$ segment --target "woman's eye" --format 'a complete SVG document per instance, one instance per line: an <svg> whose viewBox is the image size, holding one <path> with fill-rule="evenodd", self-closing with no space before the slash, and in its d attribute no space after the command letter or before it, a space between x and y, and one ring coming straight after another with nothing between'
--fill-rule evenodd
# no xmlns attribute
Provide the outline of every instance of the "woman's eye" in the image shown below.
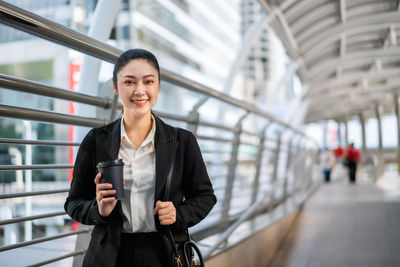
<svg viewBox="0 0 400 267"><path fill-rule="evenodd" d="M127 80L123 82L125 83L123 84L129 85L133 84L133 81Z"/></svg>
<svg viewBox="0 0 400 267"><path fill-rule="evenodd" d="M146 83L144 84L151 84L155 82L152 80L148 80L144 82Z"/></svg>

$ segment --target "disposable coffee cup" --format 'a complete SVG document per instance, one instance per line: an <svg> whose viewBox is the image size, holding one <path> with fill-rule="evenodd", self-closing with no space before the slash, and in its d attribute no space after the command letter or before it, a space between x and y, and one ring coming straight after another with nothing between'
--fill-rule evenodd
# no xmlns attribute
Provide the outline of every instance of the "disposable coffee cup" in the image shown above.
<svg viewBox="0 0 400 267"><path fill-rule="evenodd" d="M122 159L115 159L117 160L112 160L100 162L96 165L98 170L102 175L100 182L103 183L108 183L112 184L113 188L112 189L116 190L116 194L114 195L110 195L107 197L115 197L116 199L120 199L124 198L123 175L123 166L124 164Z"/></svg>

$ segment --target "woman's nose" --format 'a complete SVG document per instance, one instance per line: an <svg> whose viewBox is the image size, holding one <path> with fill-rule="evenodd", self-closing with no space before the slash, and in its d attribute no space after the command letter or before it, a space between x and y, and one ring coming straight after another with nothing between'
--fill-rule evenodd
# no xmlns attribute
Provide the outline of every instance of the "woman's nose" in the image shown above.
<svg viewBox="0 0 400 267"><path fill-rule="evenodd" d="M144 93L144 85L141 83L137 83L136 88L135 86L134 94L139 95L145 94Z"/></svg>

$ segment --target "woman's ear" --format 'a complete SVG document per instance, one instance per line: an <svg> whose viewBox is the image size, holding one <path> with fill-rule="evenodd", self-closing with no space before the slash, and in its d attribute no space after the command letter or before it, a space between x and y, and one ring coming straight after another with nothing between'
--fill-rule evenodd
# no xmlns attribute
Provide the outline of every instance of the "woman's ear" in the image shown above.
<svg viewBox="0 0 400 267"><path fill-rule="evenodd" d="M115 95L119 96L118 95L118 90L116 85L114 84L113 83L113 88Z"/></svg>

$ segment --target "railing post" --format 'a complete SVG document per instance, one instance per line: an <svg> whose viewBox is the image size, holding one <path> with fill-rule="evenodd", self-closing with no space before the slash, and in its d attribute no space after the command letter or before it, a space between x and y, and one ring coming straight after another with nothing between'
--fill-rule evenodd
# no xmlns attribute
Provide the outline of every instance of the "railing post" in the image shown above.
<svg viewBox="0 0 400 267"><path fill-rule="evenodd" d="M192 122L187 124L187 129L196 135L199 124L199 120L200 116L198 110L209 98L208 96L207 96L202 98L192 107L192 109L189 114L189 118L191 121Z"/></svg>
<svg viewBox="0 0 400 267"><path fill-rule="evenodd" d="M361 128L362 142L362 157L365 157L367 152L366 143L366 135L365 122L365 118L362 112L360 112L359 117L360 124Z"/></svg>
<svg viewBox="0 0 400 267"><path fill-rule="evenodd" d="M222 209L221 218L227 218L229 215L230 206L231 202L233 187L234 182L235 178L236 169L238 161L238 152L240 144L240 138L242 131L242 124L241 124L243 120L248 114L247 112L245 115L240 118L236 125L236 129L233 140L232 147L231 159L229 163L227 179L225 190L225 193L222 205Z"/></svg>
<svg viewBox="0 0 400 267"><path fill-rule="evenodd" d="M342 146L341 130L341 123L338 119L336 122L337 122L337 135L338 145L341 146Z"/></svg>
<svg viewBox="0 0 400 267"><path fill-rule="evenodd" d="M375 108L375 113L377 121L378 127L378 143L377 156L378 160L377 173L377 178L379 178L383 175L385 162L383 151L382 132L381 109L380 111L380 105L376 105Z"/></svg>
<svg viewBox="0 0 400 267"><path fill-rule="evenodd" d="M117 118L119 114L116 114L118 105L118 96L114 95L112 80L108 80L103 86L99 88L98 92L98 96L99 96L105 99L109 99L111 105L107 107L97 107L96 110L96 118L106 120L107 122L111 122Z"/></svg>
<svg viewBox="0 0 400 267"><path fill-rule="evenodd" d="M277 140L277 144L275 152L274 167L273 175L272 180L272 182L275 182L277 180L278 170L278 165L280 152L281 140L281 135L280 133Z"/></svg>
<svg viewBox="0 0 400 267"><path fill-rule="evenodd" d="M280 152L281 140L281 134L279 133L277 141L277 147L276 145L274 164L274 169L272 178L271 183L272 187L270 192L270 196L269 211L273 211L272 210L274 204L276 188L276 184L278 172L278 165Z"/></svg>
<svg viewBox="0 0 400 267"><path fill-rule="evenodd" d="M200 116L198 111L194 110L192 110L189 114L189 118L191 122L192 123L187 123L187 129L191 132L196 135L197 133L199 122L199 118Z"/></svg>
<svg viewBox="0 0 400 267"><path fill-rule="evenodd" d="M346 148L349 144L349 134L348 130L349 132L348 128L349 130L348 124L348 120L346 119L344 120L345 132L345 142Z"/></svg>
<svg viewBox="0 0 400 267"><path fill-rule="evenodd" d="M301 156L301 152L304 152L301 149L302 138L300 137L296 145L296 158L297 158ZM296 174L295 179L293 183L294 188L292 189L295 191L297 190L297 186L299 179L298 177L302 175L303 174L299 174L296 170ZM301 172L305 171L304 170L302 167Z"/></svg>
<svg viewBox="0 0 400 267"><path fill-rule="evenodd" d="M397 159L396 160L397 164L397 168L399 175L400 173L400 113L399 102L399 98L397 94L394 94L393 99L394 97L394 106L396 119L397 125L397 151L396 155Z"/></svg>
<svg viewBox="0 0 400 267"><path fill-rule="evenodd" d="M291 165L290 163L291 163L292 144L292 140L291 138L288 144L287 156L286 167L286 173L284 183L283 196L285 200L287 197L287 193L288 177L289 169Z"/></svg>
<svg viewBox="0 0 400 267"><path fill-rule="evenodd" d="M264 145L266 137L266 133L265 133L270 124L269 122L263 129L261 133L261 136L259 142L257 157L256 162L256 169L255 176L253 184L252 203L254 203L257 199L257 197L259 189L259 181L261 170L262 160L265 148Z"/></svg>

